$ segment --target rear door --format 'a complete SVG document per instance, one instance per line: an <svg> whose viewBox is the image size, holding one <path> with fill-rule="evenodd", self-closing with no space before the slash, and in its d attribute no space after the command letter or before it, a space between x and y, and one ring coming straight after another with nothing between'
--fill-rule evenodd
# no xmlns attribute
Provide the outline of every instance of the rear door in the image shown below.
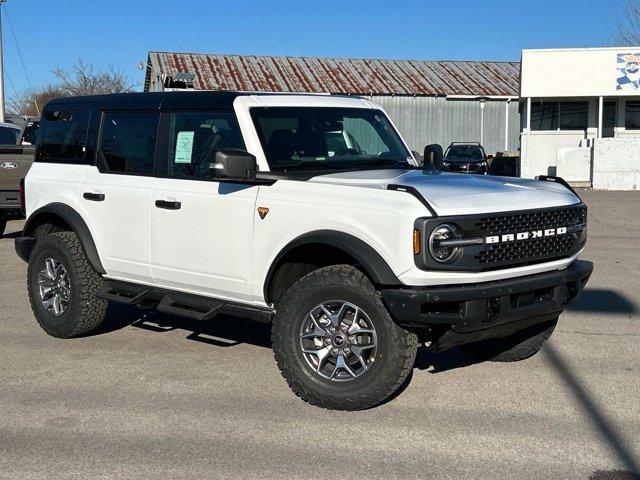
<svg viewBox="0 0 640 480"><path fill-rule="evenodd" d="M160 286L238 301L251 301L250 281L253 225L258 187L254 185L217 181L211 178L210 167L215 150L223 148L245 148L233 111L193 111L163 113L163 136L168 143L158 155L160 172L151 197L151 236L150 241L152 272L155 282Z"/></svg>
<svg viewBox="0 0 640 480"><path fill-rule="evenodd" d="M85 212L84 216L91 231L104 267L109 277L132 281L152 283L150 266L149 243L149 207L154 177L154 164L159 118L159 111L103 111L97 147L97 165L87 171L79 201Z"/></svg>

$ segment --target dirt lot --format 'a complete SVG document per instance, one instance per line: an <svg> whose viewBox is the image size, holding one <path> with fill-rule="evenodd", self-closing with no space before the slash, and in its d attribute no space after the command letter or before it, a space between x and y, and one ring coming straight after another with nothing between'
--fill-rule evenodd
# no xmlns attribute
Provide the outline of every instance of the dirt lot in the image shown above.
<svg viewBox="0 0 640 480"><path fill-rule="evenodd" d="M13 252L13 240L23 223L12 221L0 243L0 324L0 477L13 479L162 478L467 478L632 479L640 461L640 193L583 192L590 209L589 245L583 257L594 261L597 268L581 298L563 316L550 342L537 357L515 364L473 363L457 350L439 354L420 352L410 385L396 399L376 409L354 413L325 411L302 403L289 390L273 362L268 327L240 319L222 318L203 324L111 305L107 331L88 338L61 341L47 336L35 323L27 300L25 284L26 267Z"/></svg>

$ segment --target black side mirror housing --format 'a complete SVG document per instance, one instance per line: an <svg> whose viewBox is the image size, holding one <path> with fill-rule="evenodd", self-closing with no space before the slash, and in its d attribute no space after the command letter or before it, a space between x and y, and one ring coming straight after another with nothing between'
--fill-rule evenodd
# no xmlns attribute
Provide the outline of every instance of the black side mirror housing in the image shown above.
<svg viewBox="0 0 640 480"><path fill-rule="evenodd" d="M233 180L251 180L255 179L257 168L257 164L255 156L243 150L235 149L220 149L215 152L213 165L211 165L212 177L222 179L226 178Z"/></svg>
<svg viewBox="0 0 640 480"><path fill-rule="evenodd" d="M441 145L437 144L430 144L425 147L424 152L424 164L423 164L425 168L433 168L437 170L441 170L443 166L444 158L443 149Z"/></svg>

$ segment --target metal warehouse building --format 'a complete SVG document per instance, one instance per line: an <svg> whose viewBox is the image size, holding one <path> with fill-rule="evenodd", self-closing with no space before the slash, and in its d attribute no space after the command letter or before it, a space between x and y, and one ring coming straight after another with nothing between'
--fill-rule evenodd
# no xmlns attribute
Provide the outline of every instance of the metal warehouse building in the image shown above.
<svg viewBox="0 0 640 480"><path fill-rule="evenodd" d="M148 56L144 91L158 91L177 88L190 88L208 90L222 90L323 93L364 96L382 105L400 130L412 149L421 152L426 144L439 143L445 147L453 141L480 141L488 153L517 150L519 146L520 123L518 104L520 63L516 62L490 62L391 60L257 56L157 52L150 52Z"/></svg>

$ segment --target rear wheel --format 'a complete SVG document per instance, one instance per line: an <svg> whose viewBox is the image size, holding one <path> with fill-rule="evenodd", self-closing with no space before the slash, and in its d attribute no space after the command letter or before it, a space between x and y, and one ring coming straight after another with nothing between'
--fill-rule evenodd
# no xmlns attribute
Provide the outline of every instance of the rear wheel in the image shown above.
<svg viewBox="0 0 640 480"><path fill-rule="evenodd" d="M466 345L460 346L460 349L467 354L479 360L488 360L498 362L514 362L524 360L531 357L536 354L550 337L556 326L557 322L557 318L551 321L532 326L519 332L512 336L504 338L486 340Z"/></svg>
<svg viewBox="0 0 640 480"><path fill-rule="evenodd" d="M76 234L72 232L58 232L46 236L37 241L29 260L27 276L29 297L32 309L39 324L49 335L59 338L77 337L88 334L96 330L102 323L106 314L107 302L96 296L103 282L102 278L90 265Z"/></svg>
<svg viewBox="0 0 640 480"><path fill-rule="evenodd" d="M350 265L336 265L315 270L298 281L286 292L278 306L272 329L272 338L275 357L282 374L293 391L308 403L331 409L356 410L372 407L388 399L406 380L414 364L417 348L417 336L393 323L382 303L380 295L364 274Z"/></svg>

